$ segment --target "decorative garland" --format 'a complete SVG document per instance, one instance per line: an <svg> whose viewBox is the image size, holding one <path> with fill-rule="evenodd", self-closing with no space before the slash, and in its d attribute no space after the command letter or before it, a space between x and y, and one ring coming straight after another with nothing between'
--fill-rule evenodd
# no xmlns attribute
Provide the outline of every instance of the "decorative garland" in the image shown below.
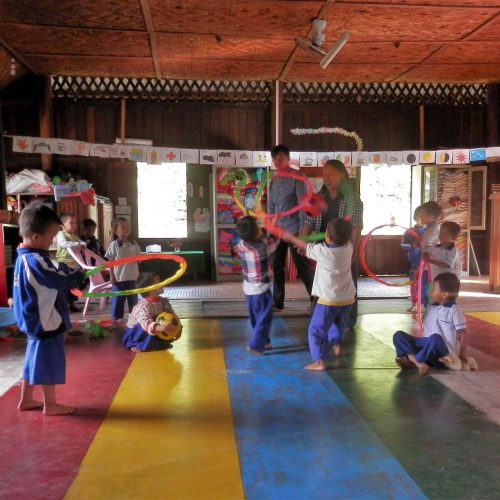
<svg viewBox="0 0 500 500"><path fill-rule="evenodd" d="M331 128L329 127L319 127L321 128L313 129L309 128L307 129L303 128L299 128L291 129L290 132L294 135L308 135L331 134L335 134L340 135L354 139L357 145L357 151L363 151L363 141L357 133L353 131L348 131L342 128L338 127Z"/></svg>

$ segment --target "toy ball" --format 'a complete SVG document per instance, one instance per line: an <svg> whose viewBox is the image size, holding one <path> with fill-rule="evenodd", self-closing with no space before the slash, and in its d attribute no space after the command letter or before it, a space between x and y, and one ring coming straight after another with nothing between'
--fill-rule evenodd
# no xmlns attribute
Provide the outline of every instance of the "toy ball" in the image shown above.
<svg viewBox="0 0 500 500"><path fill-rule="evenodd" d="M164 325L172 324L174 328L173 328L171 332L160 332L156 335L163 340L174 341L180 338L182 331L182 325L177 315L173 313L166 312L162 312L157 316L156 320L159 324Z"/></svg>
<svg viewBox="0 0 500 500"><path fill-rule="evenodd" d="M52 178L52 184L55 185L60 185L61 183L61 178L57 175Z"/></svg>

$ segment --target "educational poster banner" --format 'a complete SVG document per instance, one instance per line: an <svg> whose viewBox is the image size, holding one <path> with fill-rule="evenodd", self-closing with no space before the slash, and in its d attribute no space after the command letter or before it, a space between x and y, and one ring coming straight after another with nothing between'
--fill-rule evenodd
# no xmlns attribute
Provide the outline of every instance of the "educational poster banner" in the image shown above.
<svg viewBox="0 0 500 500"><path fill-rule="evenodd" d="M213 165L217 163L217 153L219 153L215 150L200 150L200 164L205 165Z"/></svg>
<svg viewBox="0 0 500 500"><path fill-rule="evenodd" d="M343 162L346 167L350 167L353 166L352 157L352 153L350 152L335 152L335 154L334 159Z"/></svg>
<svg viewBox="0 0 500 500"><path fill-rule="evenodd" d="M420 151L420 164L431 164L435 163L435 159L436 153L435 151Z"/></svg>
<svg viewBox="0 0 500 500"><path fill-rule="evenodd" d="M400 152L394 151L390 151L392 152L387 152L387 164L390 165L402 165L403 163L403 153L399 151Z"/></svg>
<svg viewBox="0 0 500 500"><path fill-rule="evenodd" d="M13 152L29 153L33 152L33 138L24 136L13 136Z"/></svg>
<svg viewBox="0 0 500 500"><path fill-rule="evenodd" d="M129 159L130 153L130 146L121 144L114 144L116 145L111 145L109 149L109 157L112 158Z"/></svg>
<svg viewBox="0 0 500 500"><path fill-rule="evenodd" d="M200 160L200 154L199 150L195 149L181 149L180 152L181 162L191 164L198 164Z"/></svg>
<svg viewBox="0 0 500 500"><path fill-rule="evenodd" d="M252 166L253 156L253 151L239 150L238 151L234 151L235 157L235 165L245 167Z"/></svg>
<svg viewBox="0 0 500 500"><path fill-rule="evenodd" d="M444 150L436 152L436 164L441 165L451 164L453 159L453 151L451 150Z"/></svg>
<svg viewBox="0 0 500 500"><path fill-rule="evenodd" d="M303 152L305 153L300 153L299 156L300 167L316 167L317 165L317 154L314 152Z"/></svg>
<svg viewBox="0 0 500 500"><path fill-rule="evenodd" d="M467 149L455 149L457 150L453 150L453 164L468 164L469 162L469 150Z"/></svg>

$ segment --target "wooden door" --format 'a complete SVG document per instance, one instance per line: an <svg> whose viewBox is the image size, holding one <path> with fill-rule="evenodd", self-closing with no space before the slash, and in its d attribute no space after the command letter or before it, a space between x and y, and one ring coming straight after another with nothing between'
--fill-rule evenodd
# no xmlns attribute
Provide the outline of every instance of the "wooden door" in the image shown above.
<svg viewBox="0 0 500 500"><path fill-rule="evenodd" d="M113 206L108 204L97 204L97 214L98 236L104 247L106 249L108 248L113 238L111 228L111 224L113 217Z"/></svg>

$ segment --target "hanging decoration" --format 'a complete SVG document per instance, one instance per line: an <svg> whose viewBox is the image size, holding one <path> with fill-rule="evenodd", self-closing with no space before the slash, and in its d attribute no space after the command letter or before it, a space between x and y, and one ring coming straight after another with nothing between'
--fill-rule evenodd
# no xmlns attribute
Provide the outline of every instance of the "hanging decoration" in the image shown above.
<svg viewBox="0 0 500 500"><path fill-rule="evenodd" d="M338 127L331 128L329 127L321 127L316 129L308 128L299 128L291 129L290 132L294 135L305 135L334 134L343 136L351 138L355 140L357 147L357 151L363 151L363 140L356 132L352 131L348 131L342 128Z"/></svg>

